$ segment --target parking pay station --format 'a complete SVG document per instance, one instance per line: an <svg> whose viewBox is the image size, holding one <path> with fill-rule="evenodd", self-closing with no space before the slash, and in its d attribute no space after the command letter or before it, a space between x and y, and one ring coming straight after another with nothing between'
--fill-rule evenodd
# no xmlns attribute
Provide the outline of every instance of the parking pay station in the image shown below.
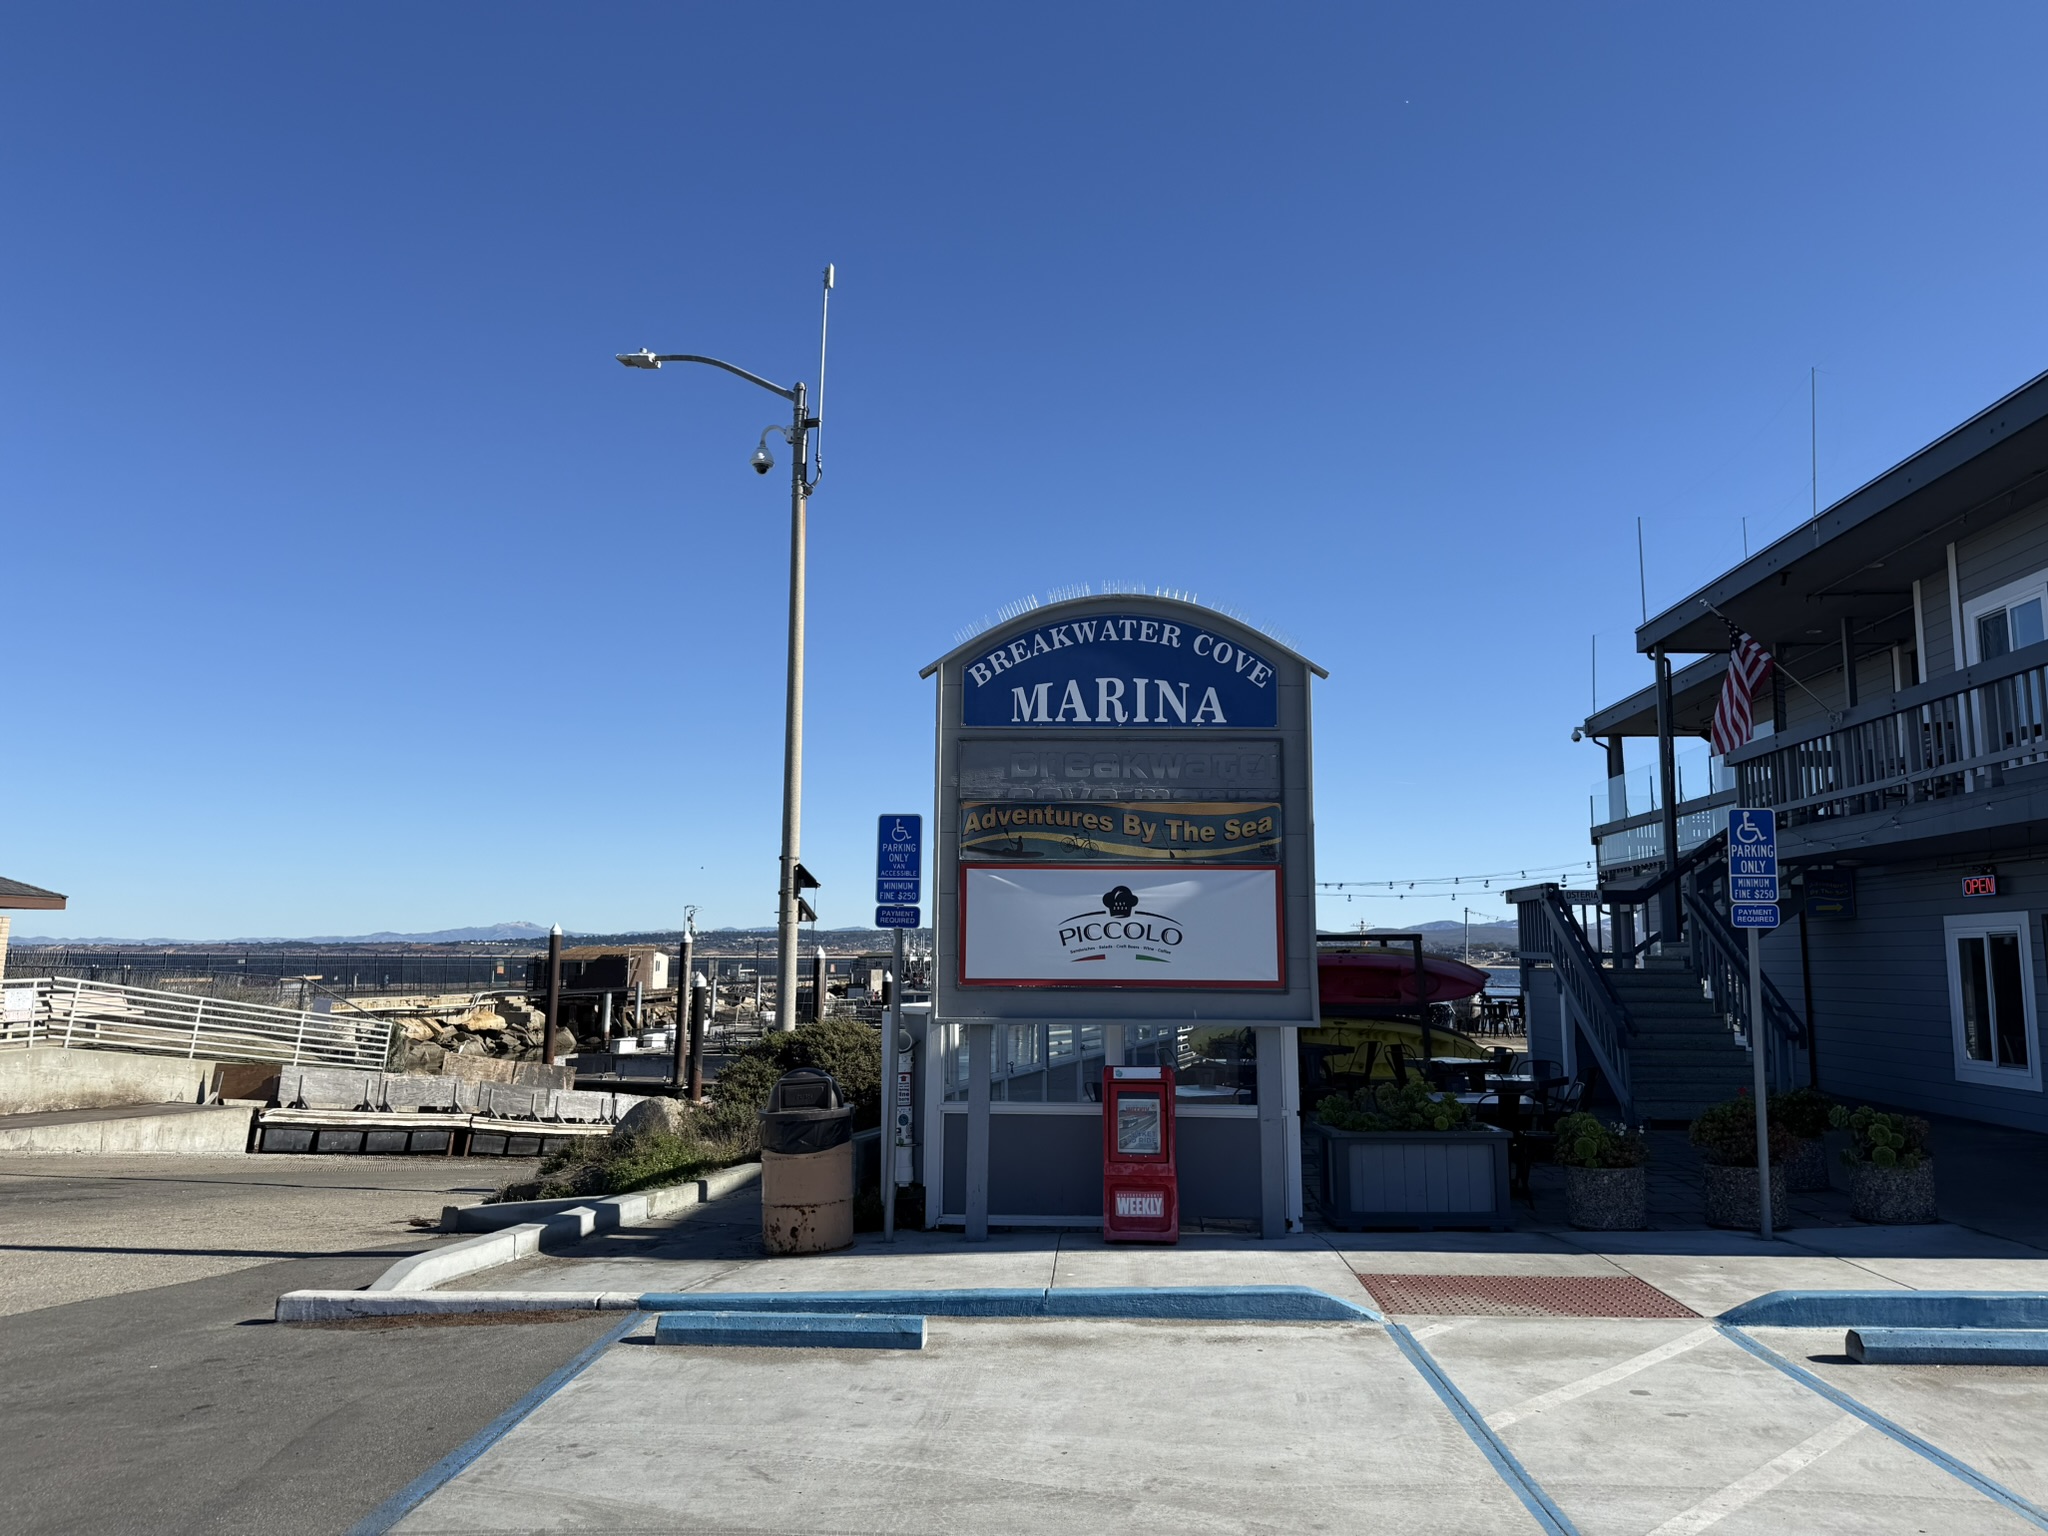
<svg viewBox="0 0 2048 1536"><path fill-rule="evenodd" d="M1174 1148L1175 1081L1172 1067L1107 1067L1103 1087L1103 1235L1107 1241L1178 1242L1179 1220Z"/></svg>
<svg viewBox="0 0 2048 1536"><path fill-rule="evenodd" d="M1314 664L1241 621L1172 596L1114 592L1034 605L964 643L925 671L937 677L937 788L932 825L933 985L916 1140L927 1222L984 1238L993 1228L1100 1228L1109 1240L1173 1240L1183 1222L1277 1238L1299 1228L1301 1189L1295 1030L1318 1022L1309 707Z"/></svg>

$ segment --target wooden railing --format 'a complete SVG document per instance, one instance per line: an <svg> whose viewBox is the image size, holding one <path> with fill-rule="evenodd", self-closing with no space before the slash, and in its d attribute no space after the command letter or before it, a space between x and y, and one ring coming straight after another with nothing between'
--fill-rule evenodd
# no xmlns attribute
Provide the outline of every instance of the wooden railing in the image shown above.
<svg viewBox="0 0 2048 1536"><path fill-rule="evenodd" d="M2048 641L1894 695L1883 704L1846 711L1825 726L1797 738L1770 737L1728 758L1738 778L1741 805L1776 809L1781 826L1796 826L1827 818L1863 815L1967 794L2002 785L2010 773L2048 765Z"/></svg>
<svg viewBox="0 0 2048 1536"><path fill-rule="evenodd" d="M1549 957L1582 1031L1622 1109L1624 1119L1633 1119L1627 1044L1636 1031L1628 1010L1610 986L1605 968L1561 893L1554 887L1545 888L1539 900L1520 902L1521 929L1526 951Z"/></svg>

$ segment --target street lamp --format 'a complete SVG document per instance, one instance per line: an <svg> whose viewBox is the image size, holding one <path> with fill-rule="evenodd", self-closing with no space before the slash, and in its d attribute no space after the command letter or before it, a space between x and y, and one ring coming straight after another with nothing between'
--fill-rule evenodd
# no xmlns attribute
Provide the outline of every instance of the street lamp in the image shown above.
<svg viewBox="0 0 2048 1536"><path fill-rule="evenodd" d="M791 522L784 784L778 904L778 1023L783 1030L794 1029L793 1003L796 991L799 857L800 844L806 523L806 504L822 473L822 407L824 388L826 325L835 270L829 264L824 272L817 416L807 412L806 386L801 382L786 388L738 366L713 357L688 354L655 354L651 350L615 355L623 366L653 370L672 362L700 364L724 370L789 401L793 409L790 425L767 427L749 463L763 477L775 464L766 442L770 432L780 435L791 450Z"/></svg>

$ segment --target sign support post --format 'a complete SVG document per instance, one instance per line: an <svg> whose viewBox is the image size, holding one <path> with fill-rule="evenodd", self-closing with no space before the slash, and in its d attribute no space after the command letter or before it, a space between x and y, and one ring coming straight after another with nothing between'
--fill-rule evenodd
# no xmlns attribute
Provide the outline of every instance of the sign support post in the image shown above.
<svg viewBox="0 0 2048 1536"><path fill-rule="evenodd" d="M1773 1216L1770 1187L1770 1155L1767 1106L1767 1082L1762 1035L1763 1010L1760 929L1752 928L1747 932L1750 1016L1752 1021L1753 1093L1755 1104L1761 1235L1768 1240L1773 1236Z"/></svg>
<svg viewBox="0 0 2048 1536"><path fill-rule="evenodd" d="M879 1144L885 1242L893 1242L895 1233L896 1167L899 1160L897 1122L900 1112L897 1091L900 1062L904 944L903 929L892 929L892 950L890 1000L883 1024L882 1120Z"/></svg>
<svg viewBox="0 0 2048 1536"><path fill-rule="evenodd" d="M1779 925L1779 872L1775 844L1775 812L1767 809L1737 808L1729 811L1728 860L1731 922L1747 932L1749 1036L1752 1058L1761 1235L1768 1240L1773 1236L1773 1214L1770 1190L1770 1152L1767 1100L1766 1039L1760 933Z"/></svg>
<svg viewBox="0 0 2048 1536"><path fill-rule="evenodd" d="M892 957L889 986L890 998L881 1027L881 1120L878 1141L878 1177L880 1181L885 1242L894 1242L899 1129L903 1105L900 1095L904 929L918 925L922 867L922 816L916 813L879 817L877 851L876 925L892 929Z"/></svg>

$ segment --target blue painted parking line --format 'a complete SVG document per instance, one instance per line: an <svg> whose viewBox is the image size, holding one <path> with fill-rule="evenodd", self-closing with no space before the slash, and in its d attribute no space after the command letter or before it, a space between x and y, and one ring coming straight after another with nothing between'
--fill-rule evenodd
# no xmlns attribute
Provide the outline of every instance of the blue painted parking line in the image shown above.
<svg viewBox="0 0 2048 1536"><path fill-rule="evenodd" d="M1865 1405L1725 1322L1716 1324L1719 1331L1733 1343L1936 1466L1995 1501L2038 1528L2048 1532L2048 1512L1954 1456Z"/></svg>
<svg viewBox="0 0 2048 1536"><path fill-rule="evenodd" d="M1437 1362L1404 1325L1389 1324L1387 1332L1525 1507L1543 1530L1553 1536L1580 1536L1575 1526L1466 1399Z"/></svg>
<svg viewBox="0 0 2048 1536"><path fill-rule="evenodd" d="M654 1335L656 1344L694 1346L921 1350L925 1343L925 1317L919 1316L779 1311L688 1311L659 1314Z"/></svg>
<svg viewBox="0 0 2048 1536"><path fill-rule="evenodd" d="M1383 1323L1377 1311L1311 1287L1278 1285L1222 1287L1017 1288L743 1293L715 1292L651 1292L638 1297L639 1308L645 1312L725 1311L899 1314L958 1317L1011 1318L1077 1317L1203 1321L1297 1322L1316 1321Z"/></svg>
<svg viewBox="0 0 2048 1536"><path fill-rule="evenodd" d="M1720 1314L1718 1323L1742 1327L2048 1328L2048 1291L1989 1292L1896 1290L1784 1290L1767 1293Z"/></svg>
<svg viewBox="0 0 2048 1536"><path fill-rule="evenodd" d="M572 1359L550 1375L467 1442L375 1508L347 1531L346 1536L382 1536L434 1492L458 1475L607 1350L644 1321L644 1313L630 1313Z"/></svg>

